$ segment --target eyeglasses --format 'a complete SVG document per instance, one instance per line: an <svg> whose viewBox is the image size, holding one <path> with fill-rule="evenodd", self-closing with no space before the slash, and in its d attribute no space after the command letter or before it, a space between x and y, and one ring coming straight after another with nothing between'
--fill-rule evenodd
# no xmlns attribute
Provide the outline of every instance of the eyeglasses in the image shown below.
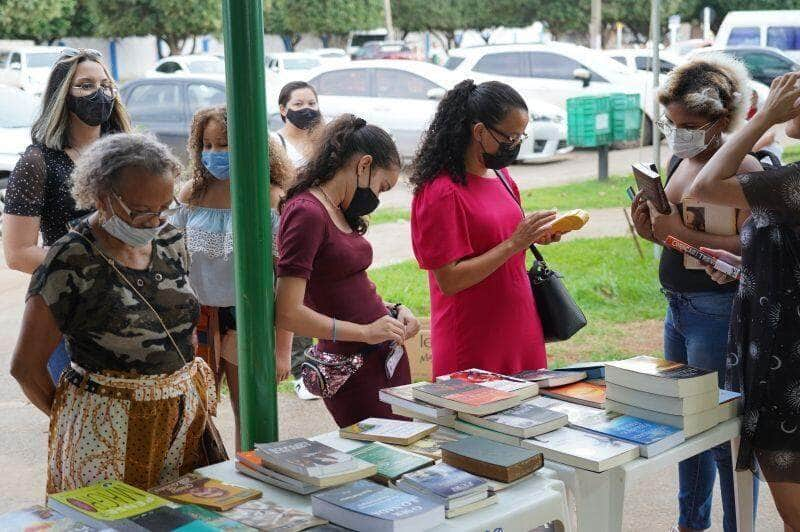
<svg viewBox="0 0 800 532"><path fill-rule="evenodd" d="M490 126L486 126L491 135L495 141L501 144L507 143L515 146L521 143L529 137L528 133L524 133L517 135L509 135ZM495 135L495 133L501 137L499 140Z"/></svg>
<svg viewBox="0 0 800 532"><path fill-rule="evenodd" d="M113 191L112 193L130 219L134 226L139 226L156 219L160 222L165 222L172 216L178 212L178 207L179 203L177 199L173 197L173 204L177 206L168 208L159 212L147 212L135 211L129 208L123 201L119 194Z"/></svg>
<svg viewBox="0 0 800 532"><path fill-rule="evenodd" d="M102 91L107 97L115 97L118 91L116 85L111 82L103 82L99 83L89 82L83 82L72 86L78 96L82 96L95 95L98 91Z"/></svg>
<svg viewBox="0 0 800 532"><path fill-rule="evenodd" d="M656 123L657 126L662 133L666 136L670 135L674 133L677 140L691 141L692 133L696 131L706 131L715 125L719 119L714 120L704 125L694 129L683 128L679 128L665 115L663 115Z"/></svg>
<svg viewBox="0 0 800 532"><path fill-rule="evenodd" d="M83 48L79 49L77 48L67 47L62 50L61 54L61 58L68 58L75 57L80 55L84 55L98 59L103 57L103 54L99 51L94 49L88 48Z"/></svg>

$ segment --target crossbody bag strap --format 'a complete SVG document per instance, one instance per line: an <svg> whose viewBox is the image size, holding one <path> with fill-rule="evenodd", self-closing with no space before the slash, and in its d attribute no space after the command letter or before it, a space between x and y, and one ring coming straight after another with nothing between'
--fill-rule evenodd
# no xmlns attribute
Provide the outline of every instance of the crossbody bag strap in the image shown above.
<svg viewBox="0 0 800 532"><path fill-rule="evenodd" d="M82 234L78 231L74 230L72 231L77 234L92 247L95 252L103 258L127 285L152 312L156 317L169 338L181 359L183 360L182 352L160 315L150 303L135 287L130 281L116 266L114 260L109 258L99 250L97 246Z"/></svg>
<svg viewBox="0 0 800 532"><path fill-rule="evenodd" d="M497 177L503 185L513 200L519 207L524 217L525 217L525 213L521 203L514 194L510 186L506 181L502 175L498 170L493 170ZM531 244L529 248L533 254L537 261L544 265L546 264L543 257L534 244Z"/></svg>

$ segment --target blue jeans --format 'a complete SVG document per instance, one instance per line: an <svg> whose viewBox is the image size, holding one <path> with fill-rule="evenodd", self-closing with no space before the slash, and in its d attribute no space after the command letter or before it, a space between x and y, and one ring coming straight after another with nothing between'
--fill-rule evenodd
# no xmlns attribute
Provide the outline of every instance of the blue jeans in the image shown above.
<svg viewBox="0 0 800 532"><path fill-rule="evenodd" d="M52 380L57 385L60 377L64 370L69 366L70 362L69 356L66 350L65 341L62 336L62 338L58 345L51 355L47 364L47 368Z"/></svg>
<svg viewBox="0 0 800 532"><path fill-rule="evenodd" d="M669 304L664 325L664 349L665 359L717 371L720 388L724 388L729 327L734 294L717 292L681 293L664 290ZM719 472L723 512L723 528L725 532L736 532L736 518L730 443L725 443L681 462L679 466L679 524L685 527L701 530L709 528L714 483L717 471ZM757 502L758 480L754 478L754 507Z"/></svg>

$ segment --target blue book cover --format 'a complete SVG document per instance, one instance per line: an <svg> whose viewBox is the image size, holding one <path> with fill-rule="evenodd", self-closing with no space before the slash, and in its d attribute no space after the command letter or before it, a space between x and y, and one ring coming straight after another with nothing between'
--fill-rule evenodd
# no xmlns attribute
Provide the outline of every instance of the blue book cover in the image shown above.
<svg viewBox="0 0 800 532"><path fill-rule="evenodd" d="M559 368L555 368L554 371L582 371L586 373L588 380L597 379L605 379L605 362L579 362Z"/></svg>
<svg viewBox="0 0 800 532"><path fill-rule="evenodd" d="M630 416L624 415L590 428L592 430L613 437L642 445L650 445L674 434L681 431L677 428L652 422L646 420Z"/></svg>
<svg viewBox="0 0 800 532"><path fill-rule="evenodd" d="M437 465L404 475L403 479L440 497L446 499L457 497L465 493L470 492L481 486L488 486L486 481L474 475L451 466L442 462Z"/></svg>
<svg viewBox="0 0 800 532"><path fill-rule="evenodd" d="M312 501L316 499L349 511L385 520L393 521L407 519L413 516L426 513L438 507L444 509L442 505L398 490L382 486L373 482L365 480L359 480L348 484L312 495Z"/></svg>
<svg viewBox="0 0 800 532"><path fill-rule="evenodd" d="M719 404L723 404L733 400L741 397L741 393L736 392L722 389L719 389Z"/></svg>

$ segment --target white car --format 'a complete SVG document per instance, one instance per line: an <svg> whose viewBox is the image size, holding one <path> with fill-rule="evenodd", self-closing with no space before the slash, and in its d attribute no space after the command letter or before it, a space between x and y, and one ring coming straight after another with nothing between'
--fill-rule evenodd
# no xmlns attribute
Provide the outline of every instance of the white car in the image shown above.
<svg viewBox="0 0 800 532"><path fill-rule="evenodd" d="M315 54L302 52L285 52L283 53L273 53L269 54L265 57L265 61L267 70L279 78L289 81L299 79L307 73L312 70L323 65L322 59Z"/></svg>
<svg viewBox="0 0 800 532"><path fill-rule="evenodd" d="M187 55L169 56L158 61L145 75L145 77L158 77L171 75L198 76L198 77L219 79L224 81L225 77L225 67L224 60L215 55L205 54L197 54L195 55Z"/></svg>
<svg viewBox="0 0 800 532"><path fill-rule="evenodd" d="M13 86L36 95L43 93L52 67L61 56L63 48L46 46L27 46L25 47L0 47L0 85L6 85Z"/></svg>
<svg viewBox="0 0 800 532"><path fill-rule="evenodd" d="M336 48L322 48L320 49L307 50L306 52L319 58L323 64L340 63L346 63L351 60L349 54L344 49Z"/></svg>
<svg viewBox="0 0 800 532"><path fill-rule="evenodd" d="M640 95L640 106L647 118L645 122L645 144L649 143L652 120L652 78L647 72L633 71L599 51L580 46L557 42L543 44L494 45L452 50L445 66L465 77L469 77L479 81L497 80L509 84L519 91L526 100L543 100L564 109L568 98L592 94L604 94L616 92Z"/></svg>
<svg viewBox="0 0 800 532"><path fill-rule="evenodd" d="M762 11L731 11L727 13L719 28L714 45L718 47L747 46L765 46L779 49L796 62L800 62L800 10L766 10Z"/></svg>
<svg viewBox="0 0 800 532"><path fill-rule="evenodd" d="M15 166L21 154L31 142L30 129L39 108L39 99L28 93L13 87L0 86L0 233L2 229L2 212L4 208L4 198L8 177Z"/></svg>
<svg viewBox="0 0 800 532"><path fill-rule="evenodd" d="M652 49L608 49L603 51L607 56L626 66L632 71L639 71L652 72ZM685 59L662 50L659 52L660 70L661 74L668 74L675 67L681 64Z"/></svg>
<svg viewBox="0 0 800 532"><path fill-rule="evenodd" d="M434 115L439 102L446 92L464 78L439 66L423 62L386 60L364 60L336 66L323 67L313 72L307 79L318 91L320 108L328 120L345 113L354 113L387 130L393 137L403 158L412 158L422 136ZM527 132L529 136L520 149L519 160L526 162L553 160L567 154L572 148L566 145L566 132L564 111L555 106L543 102L528 100L531 117Z"/></svg>

